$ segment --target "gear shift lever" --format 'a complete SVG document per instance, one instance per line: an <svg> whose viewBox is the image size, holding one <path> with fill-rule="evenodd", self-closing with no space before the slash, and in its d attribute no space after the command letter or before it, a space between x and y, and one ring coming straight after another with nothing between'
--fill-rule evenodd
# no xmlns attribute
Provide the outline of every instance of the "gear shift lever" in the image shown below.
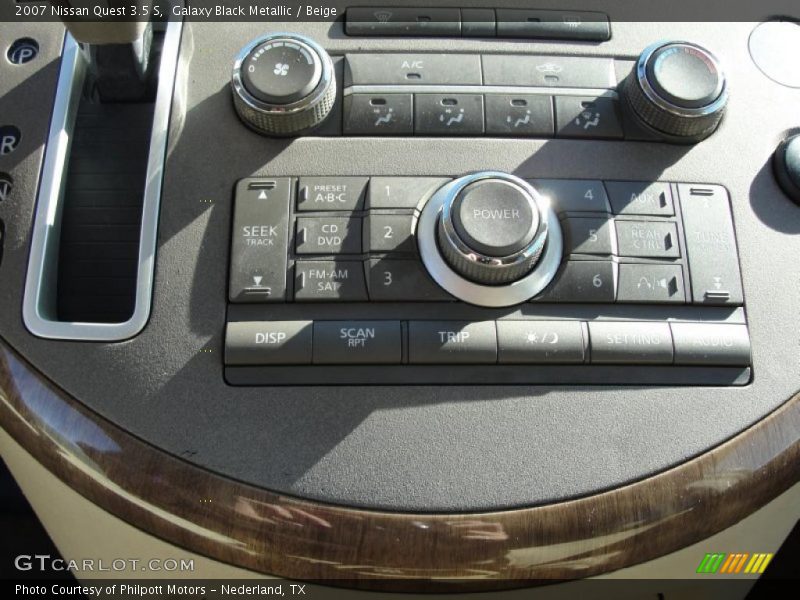
<svg viewBox="0 0 800 600"><path fill-rule="evenodd" d="M64 24L72 35L80 44L89 66L89 70L94 79L95 87L102 102L128 102L141 100L147 97L149 87L150 59L152 36L152 24L147 21L113 22L96 22L65 19ZM80 4L80 0L51 0L52 4L59 6L74 6ZM126 0L99 0L111 8L126 6Z"/></svg>

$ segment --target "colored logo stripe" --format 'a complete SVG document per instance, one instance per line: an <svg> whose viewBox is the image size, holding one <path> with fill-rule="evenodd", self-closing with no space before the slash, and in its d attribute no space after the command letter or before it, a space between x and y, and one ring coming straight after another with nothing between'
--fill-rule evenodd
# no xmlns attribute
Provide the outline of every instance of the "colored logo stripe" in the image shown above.
<svg viewBox="0 0 800 600"><path fill-rule="evenodd" d="M753 554L747 553L707 553L704 557L697 569L696 573L709 574L763 574L773 557L773 553L757 553Z"/></svg>

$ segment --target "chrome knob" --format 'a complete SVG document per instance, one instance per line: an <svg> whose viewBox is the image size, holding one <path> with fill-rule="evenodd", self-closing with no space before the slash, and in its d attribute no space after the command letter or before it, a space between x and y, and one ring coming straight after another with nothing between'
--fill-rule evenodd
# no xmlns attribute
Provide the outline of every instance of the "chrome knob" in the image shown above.
<svg viewBox="0 0 800 600"><path fill-rule="evenodd" d="M336 85L331 58L323 48L307 37L295 34L278 33L260 38L243 49L235 61L232 79L232 86L235 109L244 123L259 133L272 136L295 136L311 130L322 123L329 114L334 104L336 95Z"/></svg>
<svg viewBox="0 0 800 600"><path fill-rule="evenodd" d="M724 113L728 98L727 82L719 62L711 52L700 46L689 42L661 42L648 47L640 56L635 70L623 85L623 93L630 108L639 121L657 134L670 141L690 143L699 141L711 135L716 129Z"/></svg>
<svg viewBox="0 0 800 600"><path fill-rule="evenodd" d="M546 198L539 194L532 185L515 176L500 172L482 172L459 178L439 189L423 206L415 229L422 260L434 280L455 297L475 305L497 307L510 306L529 300L545 288L553 278L561 261L563 242L558 219Z"/></svg>

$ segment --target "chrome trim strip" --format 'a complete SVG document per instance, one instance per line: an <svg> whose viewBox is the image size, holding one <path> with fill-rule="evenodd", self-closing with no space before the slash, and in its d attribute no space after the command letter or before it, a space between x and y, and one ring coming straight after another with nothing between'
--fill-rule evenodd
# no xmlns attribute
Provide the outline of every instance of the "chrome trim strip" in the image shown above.
<svg viewBox="0 0 800 600"><path fill-rule="evenodd" d="M492 286L479 284L466 279L452 269L445 261L438 247L437 238L438 223L444 205L452 200L461 188L472 181L488 177L497 177L515 183L524 189L532 187L524 181L506 173L488 171L478 173L454 180L438 190L424 205L418 208L421 212L414 228L418 240L421 259L432 278L443 288L458 299L478 306L489 307L507 307L526 302L544 290L554 278L560 266L563 253L563 237L558 218L547 198L535 192L533 196L537 202L548 232L546 245L539 262L531 273L519 280L507 285Z"/></svg>
<svg viewBox="0 0 800 600"><path fill-rule="evenodd" d="M35 216L23 305L23 321L32 334L42 338L85 341L121 341L137 335L145 326L150 316L163 171L166 154L169 123L182 28L182 22L172 21L167 25L159 70L159 80L154 112L144 194L134 313L129 320L121 323L96 323L64 322L55 320L55 300L64 176L78 102L83 84L86 66L78 44L71 35L66 34L52 119L45 154Z"/></svg>
<svg viewBox="0 0 800 600"><path fill-rule="evenodd" d="M602 88L535 87L513 86L467 85L420 85L389 84L385 85L353 85L344 89L344 95L359 94L419 93L433 93L442 94L447 93L496 94L519 94L604 97L618 98L618 94L615 90Z"/></svg>

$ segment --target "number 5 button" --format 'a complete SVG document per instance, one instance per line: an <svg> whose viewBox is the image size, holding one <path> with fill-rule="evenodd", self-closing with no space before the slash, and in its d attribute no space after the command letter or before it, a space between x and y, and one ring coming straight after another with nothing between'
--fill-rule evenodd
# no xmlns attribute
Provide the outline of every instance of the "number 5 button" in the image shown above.
<svg viewBox="0 0 800 600"><path fill-rule="evenodd" d="M372 214L365 220L363 236L365 245L364 252L399 253L416 253L416 246L412 234L413 215Z"/></svg>

